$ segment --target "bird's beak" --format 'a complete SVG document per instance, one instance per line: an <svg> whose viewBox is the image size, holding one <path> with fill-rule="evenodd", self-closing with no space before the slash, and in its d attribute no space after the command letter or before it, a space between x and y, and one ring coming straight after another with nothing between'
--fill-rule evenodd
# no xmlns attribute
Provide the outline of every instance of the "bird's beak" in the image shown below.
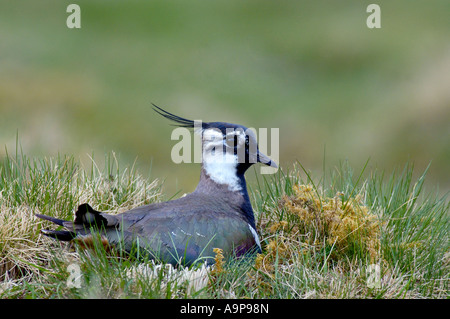
<svg viewBox="0 0 450 319"><path fill-rule="evenodd" d="M258 150L257 157L257 162L270 166L276 168L278 167L276 163L269 158L269 157L262 153Z"/></svg>

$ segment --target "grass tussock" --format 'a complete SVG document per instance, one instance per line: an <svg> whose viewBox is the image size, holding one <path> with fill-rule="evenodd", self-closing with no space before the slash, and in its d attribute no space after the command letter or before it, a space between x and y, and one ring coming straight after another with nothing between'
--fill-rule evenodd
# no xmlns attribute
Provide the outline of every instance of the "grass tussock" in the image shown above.
<svg viewBox="0 0 450 319"><path fill-rule="evenodd" d="M49 224L34 217L35 212L71 220L74 209L82 202L89 202L97 209L115 213L141 205L160 200L160 185L141 176L133 169L120 170L115 155L106 157L104 168L100 169L94 161L90 169L81 168L71 157L59 157L55 159L31 160L17 154L15 158L8 155L0 164L0 296L4 298L276 298L448 298L449 268L449 204L446 197L439 198L432 193L424 194L423 185L425 173L414 182L412 178L413 167L408 164L402 172L395 172L390 176L373 171L363 177L363 172L355 178L350 165L344 164L317 181L307 171L296 166L290 171L279 170L276 175L259 178L254 185L249 185L263 251L255 258L225 260L219 246L215 250L215 266L207 267L199 263L187 268L167 266L106 253L101 245L94 246L94 253L48 239L38 233ZM76 287L69 285L73 269L79 269L80 281Z"/></svg>
<svg viewBox="0 0 450 319"><path fill-rule="evenodd" d="M381 221L378 216L370 212L367 206L365 206L360 195L343 202L342 193L338 193L333 197L323 197L310 185L293 185L293 195L283 195L278 202L278 209L283 211L284 220L274 222L267 220L264 226L272 236L268 241L266 253L257 257L257 268L274 272L274 262L278 260L287 263L292 262L293 258L292 253L296 254L300 251L304 255L313 254L317 252L325 252L327 260L336 261L342 259L367 258L372 262L376 262L379 258ZM288 248L289 243L297 243L298 249L294 251Z"/></svg>

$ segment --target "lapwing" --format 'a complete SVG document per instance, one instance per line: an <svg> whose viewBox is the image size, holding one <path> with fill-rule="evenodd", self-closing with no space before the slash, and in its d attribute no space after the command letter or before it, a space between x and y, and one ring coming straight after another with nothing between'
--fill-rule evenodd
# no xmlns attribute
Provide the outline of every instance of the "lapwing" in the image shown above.
<svg viewBox="0 0 450 319"><path fill-rule="evenodd" d="M205 260L209 264L214 263L214 248L220 248L226 257L250 255L261 251L261 244L256 230L254 214L248 193L244 174L250 166L258 162L273 167L277 167L276 163L259 151L255 133L241 125L222 122L195 122L168 112L154 104L154 110L180 127L192 128L201 136L202 154L201 170L199 183L194 191L178 199L138 207L116 215L97 211L86 203L80 205L75 213L74 221L67 221L40 214L36 216L62 226L66 230L42 230L43 235L63 241L74 241L85 247L90 247L97 238L105 247L118 249L126 253L139 253L159 262L188 265L199 260Z"/></svg>

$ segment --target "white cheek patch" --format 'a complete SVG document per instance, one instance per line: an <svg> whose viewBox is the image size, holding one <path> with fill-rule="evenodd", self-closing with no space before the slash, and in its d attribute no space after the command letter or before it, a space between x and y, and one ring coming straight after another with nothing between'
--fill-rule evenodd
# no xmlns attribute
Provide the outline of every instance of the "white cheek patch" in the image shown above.
<svg viewBox="0 0 450 319"><path fill-rule="evenodd" d="M219 130L213 129L209 129L204 131L203 138L203 153L202 151L203 161L213 162L211 161L220 162L224 161L223 155L224 151L223 138L223 134Z"/></svg>

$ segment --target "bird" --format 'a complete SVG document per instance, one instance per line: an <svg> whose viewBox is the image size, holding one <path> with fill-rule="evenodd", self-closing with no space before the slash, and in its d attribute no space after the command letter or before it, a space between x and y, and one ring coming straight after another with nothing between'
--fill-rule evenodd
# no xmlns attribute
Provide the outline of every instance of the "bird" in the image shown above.
<svg viewBox="0 0 450 319"><path fill-rule="evenodd" d="M153 104L153 111L173 122L172 125L193 129L201 137L202 155L200 179L194 191L179 198L163 202L141 206L119 214L109 214L95 210L87 203L78 205L73 222L41 214L35 214L38 218L49 221L64 228L63 230L42 229L40 233L53 239L78 243L82 247L92 247L95 240L99 238L103 247L117 249L128 254L139 254L155 261L175 265L191 265L199 260L214 265L214 252L217 247L229 258L234 257L253 256L257 253L261 253L261 243L256 229L254 212L250 200L244 174L253 164L260 163L277 168L277 164L259 150L255 132L241 125L223 122L198 122L175 115Z"/></svg>

